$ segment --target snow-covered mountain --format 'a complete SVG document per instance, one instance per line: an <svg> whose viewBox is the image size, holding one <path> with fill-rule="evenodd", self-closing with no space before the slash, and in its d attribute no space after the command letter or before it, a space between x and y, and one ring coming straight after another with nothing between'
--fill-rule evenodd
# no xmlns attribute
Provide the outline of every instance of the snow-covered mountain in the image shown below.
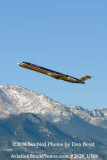
<svg viewBox="0 0 107 160"><path fill-rule="evenodd" d="M10 114L30 113L34 113L38 115L54 122L56 122L64 120L68 120L75 116L76 115L85 120L86 121L90 122L91 124L98 125L102 126L106 128L107 126L107 109L98 110L98 109L91 111L90 111L79 106L77 106L63 105L58 102L54 101L48 97L43 94L36 93L21 87L12 85L2 85L4 86L0 86L0 117L3 118L9 117Z"/></svg>
<svg viewBox="0 0 107 160"><path fill-rule="evenodd" d="M67 106L70 107L70 110L77 115L86 121L94 125L104 127L102 128L107 128L107 109L106 108L104 109L97 109L90 111L87 109L85 109L80 106Z"/></svg>
<svg viewBox="0 0 107 160"><path fill-rule="evenodd" d="M10 85L3 85L5 86L0 86L0 116L1 118L5 118L9 116L11 114L30 113L28 112L33 113L46 117L53 119L53 121L60 121L62 118L67 119L71 118L74 115L72 111L69 110L69 107L66 106L54 101L46 96L42 94L39 94L35 92L33 92L21 87Z"/></svg>
<svg viewBox="0 0 107 160"><path fill-rule="evenodd" d="M85 154L90 153L97 154L99 149L99 160L106 160L107 154L107 109L97 110L90 111L79 106L64 105L51 99L43 94L36 93L21 87L12 85L4 85L0 87L0 134L1 140L0 145L3 147L0 151L0 159L8 160L11 154L11 152L16 153L22 153L22 148L13 148L11 145L13 141L41 141L49 141L58 142L58 141L71 143L72 141L81 143L84 142L91 143L95 142L95 147L93 148L78 147L70 148L65 153L65 149L59 149L54 147L54 150L48 149L50 150L45 150L41 148L34 150L23 147L23 153L29 153L34 152L34 155L36 152L40 153L49 153L47 154L54 153L64 153L62 154L69 153L67 154L76 153L81 153Z"/></svg>

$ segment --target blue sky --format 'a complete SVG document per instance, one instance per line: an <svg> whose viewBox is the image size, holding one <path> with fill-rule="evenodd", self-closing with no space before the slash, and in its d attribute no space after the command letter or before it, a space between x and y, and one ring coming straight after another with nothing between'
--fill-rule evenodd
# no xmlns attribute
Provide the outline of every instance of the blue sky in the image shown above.
<svg viewBox="0 0 107 160"><path fill-rule="evenodd" d="M12 84L25 87L26 88L40 93L44 93L51 98L64 104L77 105L87 108L91 110L97 108L107 108L107 8L107 1L91 0L88 1L84 0L57 0L34 0L30 1L26 0L13 1L13 0L8 1L4 0L5 1L0 2L0 85L8 84ZM88 74L94 76L91 80L87 80L85 85L68 83L60 80L59 81L52 78L17 66L17 62L26 61L58 71L75 77L79 77L85 74Z"/></svg>

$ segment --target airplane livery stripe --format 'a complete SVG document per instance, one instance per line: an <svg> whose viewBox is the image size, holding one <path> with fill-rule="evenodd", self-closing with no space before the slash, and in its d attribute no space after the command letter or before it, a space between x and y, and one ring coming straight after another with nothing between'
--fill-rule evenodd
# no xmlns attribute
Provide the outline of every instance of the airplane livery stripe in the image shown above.
<svg viewBox="0 0 107 160"><path fill-rule="evenodd" d="M48 69L44 67L39 66L31 63L25 62L21 62L27 65L29 65L33 67L33 66L38 68L39 67L41 69L51 72L51 73L60 74L62 75L64 73L62 73Z"/></svg>
<svg viewBox="0 0 107 160"><path fill-rule="evenodd" d="M24 65L27 69L27 65L30 70L31 69L34 69L36 71L42 71L48 73L50 73L54 75L53 73L55 73L51 71L51 72L46 70L45 68L43 69L41 69L41 67L35 65L34 67L31 65L30 65L23 63L22 62L22 66L24 64Z"/></svg>

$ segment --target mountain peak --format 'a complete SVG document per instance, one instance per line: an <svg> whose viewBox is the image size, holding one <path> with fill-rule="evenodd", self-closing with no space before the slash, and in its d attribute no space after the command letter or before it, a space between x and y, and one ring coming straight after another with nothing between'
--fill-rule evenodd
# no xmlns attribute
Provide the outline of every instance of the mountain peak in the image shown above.
<svg viewBox="0 0 107 160"><path fill-rule="evenodd" d="M1 122L0 120L1 126L0 124L1 130L0 135L2 138L2 143L1 141L3 155L9 155L4 153L4 149L7 150L11 148L13 153L13 147L9 146L14 140L19 141L19 139L23 141L34 141L36 138L37 142L39 138L40 141L44 140L46 143L46 140L52 142L52 141L73 142L77 141L84 142L91 142L95 141L96 145L95 145L93 153L98 151L98 146L100 149L100 157L102 152L102 158L105 152L106 157L106 153L107 135L107 130L105 129L107 126L107 117L105 113L107 113L107 109L90 111L81 107L76 105L74 106L67 105L63 105L58 102L53 101L53 100L46 96L29 90L19 86L11 85L4 85L0 87L0 114ZM79 147L79 154L83 149L87 154L89 149L90 153L93 150L90 148L85 148ZM64 152L62 152L62 148L59 150L59 146L56 150L59 155L59 151L60 151L65 154L65 149L63 146ZM69 153L71 153L71 149L74 153L75 149L73 146L74 151L69 147ZM42 149L38 148L39 151L43 153ZM27 152L26 148L24 148L24 153ZM55 151L55 146L52 152L53 153ZM22 148L20 149L21 153L22 153ZM8 147L5 149L4 146ZM102 143L103 145L105 147L102 147ZM30 154L32 152L29 150ZM48 148L50 153L49 146ZM4 159L3 157L0 159ZM34 152L35 154L35 147ZM36 152L37 154L37 147ZM46 152L46 150L43 151ZM97 137L96 135L97 132ZM68 152L68 147L67 150Z"/></svg>
<svg viewBox="0 0 107 160"><path fill-rule="evenodd" d="M0 112L2 117L7 117L11 114L28 113L28 112L38 114L43 116L47 116L46 115L51 118L55 120L53 121L60 121L60 118L63 117L69 119L71 116L72 118L73 113L68 111L67 106L66 106L54 101L48 97L43 94L36 93L21 87L12 85L3 85L5 86L0 86L0 96L2 103L1 107L0 108ZM4 106L6 107L3 107Z"/></svg>
<svg viewBox="0 0 107 160"><path fill-rule="evenodd" d="M4 85L0 86L0 117L3 118L9 117L10 114L30 113L33 113L45 118L46 119L56 122L63 120L68 120L76 116L78 116L88 122L95 125L99 125L99 124L104 127L106 127L107 115L107 109L98 110L98 109L91 111L87 110L89 109L84 109L83 107L75 105L73 106L60 104L59 102L54 101L50 98L43 94L34 92L22 87L13 85Z"/></svg>

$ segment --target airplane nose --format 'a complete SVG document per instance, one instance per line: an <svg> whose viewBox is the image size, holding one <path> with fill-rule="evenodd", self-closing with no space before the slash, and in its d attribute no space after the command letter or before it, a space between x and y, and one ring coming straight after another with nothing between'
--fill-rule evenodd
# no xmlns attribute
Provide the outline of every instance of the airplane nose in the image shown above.
<svg viewBox="0 0 107 160"><path fill-rule="evenodd" d="M22 64L20 62L16 64L20 66Z"/></svg>

